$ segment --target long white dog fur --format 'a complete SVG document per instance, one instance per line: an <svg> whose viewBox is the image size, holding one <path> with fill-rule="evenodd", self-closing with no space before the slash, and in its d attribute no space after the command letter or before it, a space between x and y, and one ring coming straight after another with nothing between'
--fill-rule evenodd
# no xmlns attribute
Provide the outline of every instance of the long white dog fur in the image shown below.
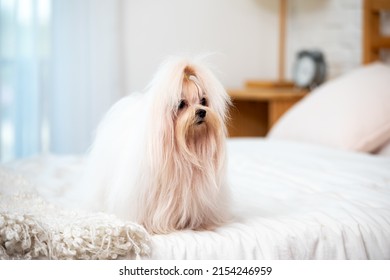
<svg viewBox="0 0 390 280"><path fill-rule="evenodd" d="M86 204L87 208L97 211L112 213L123 219L135 221L141 224L151 233L166 233L183 229L205 230L212 229L225 223L230 218L229 203L230 195L225 176L226 162L225 144L226 130L225 123L230 100L224 88L210 70L199 61L180 58L171 58L162 65L144 94L136 93L123 98L114 105L107 114L98 128L96 138L91 148L82 184L83 192L88 198Z"/></svg>

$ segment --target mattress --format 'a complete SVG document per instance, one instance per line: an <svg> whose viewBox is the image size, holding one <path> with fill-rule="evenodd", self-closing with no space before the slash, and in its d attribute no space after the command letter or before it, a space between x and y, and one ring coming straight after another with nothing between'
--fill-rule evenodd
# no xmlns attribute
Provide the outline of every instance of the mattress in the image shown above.
<svg viewBox="0 0 390 280"><path fill-rule="evenodd" d="M153 259L390 259L390 158L338 150L311 145L255 138L244 139L228 139L228 180L233 194L231 203L233 215L231 222L213 231L181 231L166 235L155 235L151 237L151 251L148 258ZM67 204L62 198L67 189L78 180L83 168L83 159L79 157L56 157L50 156L14 162L10 166L36 182L39 191L46 199L59 204Z"/></svg>

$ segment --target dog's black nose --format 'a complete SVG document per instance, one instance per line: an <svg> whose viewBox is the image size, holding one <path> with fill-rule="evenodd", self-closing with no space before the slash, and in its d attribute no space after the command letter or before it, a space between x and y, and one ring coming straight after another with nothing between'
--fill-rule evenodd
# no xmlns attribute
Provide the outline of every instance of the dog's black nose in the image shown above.
<svg viewBox="0 0 390 280"><path fill-rule="evenodd" d="M198 109L196 112L196 115L201 118L204 118L206 115L206 110L202 109Z"/></svg>

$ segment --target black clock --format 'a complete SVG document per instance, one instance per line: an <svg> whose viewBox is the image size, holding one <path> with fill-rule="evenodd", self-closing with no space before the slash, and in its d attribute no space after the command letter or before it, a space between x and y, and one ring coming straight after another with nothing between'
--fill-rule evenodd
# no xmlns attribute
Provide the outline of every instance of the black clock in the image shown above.
<svg viewBox="0 0 390 280"><path fill-rule="evenodd" d="M316 87L325 81L326 75L326 65L325 61L324 56L321 51L311 50L303 50L298 53L294 64L293 75L293 80L296 86L301 88L312 89Z"/></svg>

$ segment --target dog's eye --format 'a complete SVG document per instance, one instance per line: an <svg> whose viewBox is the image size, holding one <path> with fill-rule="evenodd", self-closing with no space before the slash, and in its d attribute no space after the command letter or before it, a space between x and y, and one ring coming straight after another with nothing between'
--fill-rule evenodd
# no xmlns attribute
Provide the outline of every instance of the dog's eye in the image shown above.
<svg viewBox="0 0 390 280"><path fill-rule="evenodd" d="M186 101L185 100L181 100L178 106L178 109L181 110L186 106Z"/></svg>
<svg viewBox="0 0 390 280"><path fill-rule="evenodd" d="M202 98L200 103L201 103L202 106L207 106L207 102L206 98Z"/></svg>

